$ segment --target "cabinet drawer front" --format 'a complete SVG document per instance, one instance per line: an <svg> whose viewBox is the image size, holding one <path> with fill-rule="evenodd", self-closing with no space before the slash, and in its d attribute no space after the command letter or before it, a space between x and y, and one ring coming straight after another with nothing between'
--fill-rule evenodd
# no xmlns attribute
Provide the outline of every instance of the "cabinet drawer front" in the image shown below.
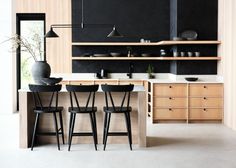
<svg viewBox="0 0 236 168"><path fill-rule="evenodd" d="M165 109L155 108L153 110L153 115L154 119L167 119L165 120L172 119L170 120L179 119L187 119L187 109L167 109L169 108Z"/></svg>
<svg viewBox="0 0 236 168"><path fill-rule="evenodd" d="M110 81L103 80L105 81L96 81L93 83L101 85L102 84L114 85L118 85L118 81L115 80L113 81L108 80Z"/></svg>
<svg viewBox="0 0 236 168"><path fill-rule="evenodd" d="M94 81L70 81L70 84L73 85L94 85Z"/></svg>
<svg viewBox="0 0 236 168"><path fill-rule="evenodd" d="M127 85L131 84L136 85L143 85L143 81L119 81L119 84L122 85Z"/></svg>
<svg viewBox="0 0 236 168"><path fill-rule="evenodd" d="M205 108L209 107L214 108L222 108L223 106L223 99L221 98L213 98L207 97L204 97L200 98L190 98L189 100L189 104L190 108L193 107L201 107Z"/></svg>
<svg viewBox="0 0 236 168"><path fill-rule="evenodd" d="M223 88L222 84L190 84L190 88L189 92L190 96L207 96L212 97L210 96L215 97L222 97L223 95Z"/></svg>
<svg viewBox="0 0 236 168"><path fill-rule="evenodd" d="M165 97L186 97L187 95L187 85L185 84L154 84L153 88L154 94L153 92L154 96Z"/></svg>
<svg viewBox="0 0 236 168"><path fill-rule="evenodd" d="M221 120L222 118L222 109L209 109L205 108L207 109L190 109L189 114L189 119L194 119L199 120L203 119L208 120L206 119L211 120Z"/></svg>
<svg viewBox="0 0 236 168"><path fill-rule="evenodd" d="M176 98L172 97L166 98L162 98L154 97L153 101L153 105L154 107L163 108L187 108L187 98Z"/></svg>

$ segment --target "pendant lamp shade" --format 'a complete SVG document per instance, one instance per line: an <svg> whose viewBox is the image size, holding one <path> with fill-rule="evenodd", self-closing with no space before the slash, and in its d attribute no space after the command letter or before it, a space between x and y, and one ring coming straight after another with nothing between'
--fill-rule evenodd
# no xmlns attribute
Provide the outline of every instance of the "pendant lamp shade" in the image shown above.
<svg viewBox="0 0 236 168"><path fill-rule="evenodd" d="M53 30L52 26L49 31L46 33L45 37L48 38L55 38L59 37Z"/></svg>
<svg viewBox="0 0 236 168"><path fill-rule="evenodd" d="M116 37L122 37L124 36L120 34L117 30L115 26L114 26L112 31L109 33L107 37L109 38L114 37L118 38Z"/></svg>

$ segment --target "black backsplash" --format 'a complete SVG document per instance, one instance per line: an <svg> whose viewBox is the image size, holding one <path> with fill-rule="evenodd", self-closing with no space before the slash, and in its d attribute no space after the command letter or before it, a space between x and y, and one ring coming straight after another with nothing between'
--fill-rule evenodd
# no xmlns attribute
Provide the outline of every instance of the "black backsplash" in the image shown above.
<svg viewBox="0 0 236 168"><path fill-rule="evenodd" d="M171 39L174 36L178 36L183 30L196 30L198 33L198 39L207 40L217 40L218 0L145 0L117 0L113 1L109 0L84 0L84 23L92 23L97 24L101 23L116 24L117 29L126 37L122 38L106 38L107 34L111 31L111 28L102 27L86 28L82 29L78 28L72 28L72 42L137 42L142 38L151 40L152 42ZM105 69L112 73L126 73L130 62L134 64L136 73L145 73L148 65L152 64L155 68L156 73L192 74L217 74L217 61L127 61L86 61L74 60L72 63L72 73L92 73L99 72L101 68ZM217 56L217 45L182 45L174 47L168 46L144 47L140 46L136 47L132 47L132 53L139 55L142 53L151 53L157 57L160 53L160 49L165 49L170 57L173 49L179 51L192 52L199 51L202 56ZM118 52L127 55L127 47L117 46L72 46L72 56L76 57L88 54ZM81 24L81 0L72 0L72 24Z"/></svg>

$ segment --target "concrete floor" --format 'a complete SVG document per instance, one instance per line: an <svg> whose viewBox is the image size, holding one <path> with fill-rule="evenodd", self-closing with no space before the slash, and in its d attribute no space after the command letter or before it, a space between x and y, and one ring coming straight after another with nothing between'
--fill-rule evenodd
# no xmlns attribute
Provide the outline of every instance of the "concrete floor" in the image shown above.
<svg viewBox="0 0 236 168"><path fill-rule="evenodd" d="M135 146L133 151L129 150L128 144L113 145L108 144L106 152L102 151L102 145L99 145L99 151L94 151L94 145L74 145L71 152L67 152L67 145L62 146L62 151L57 151L56 145L49 145L37 147L32 153L29 149L18 149L18 115L0 115L0 168L53 168L76 168L80 167L87 168L95 168L99 167L104 168L132 168L130 167L139 168L143 167L150 168L236 168L236 132L233 131L220 124L167 124L149 125L148 134L149 147L145 149L140 149Z"/></svg>

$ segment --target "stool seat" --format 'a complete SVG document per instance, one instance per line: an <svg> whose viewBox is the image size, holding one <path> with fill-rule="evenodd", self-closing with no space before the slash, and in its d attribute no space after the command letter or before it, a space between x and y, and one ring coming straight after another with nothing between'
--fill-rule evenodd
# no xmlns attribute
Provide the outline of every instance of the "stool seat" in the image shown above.
<svg viewBox="0 0 236 168"><path fill-rule="evenodd" d="M79 107L72 107L74 108L70 107L69 106L68 111L71 113L88 113L97 112L97 107L86 107L88 108L84 107L77 108Z"/></svg>
<svg viewBox="0 0 236 168"><path fill-rule="evenodd" d="M57 112L55 113L60 112L63 110L63 107L41 107L43 108L39 107L37 107L33 109L35 113L52 113Z"/></svg>
<svg viewBox="0 0 236 168"><path fill-rule="evenodd" d="M105 105L103 108L104 112L109 113L118 113L131 112L132 111L132 107L127 107L129 108L126 107L122 107L124 108L118 107L116 105L115 109L112 107L108 107L108 109Z"/></svg>

